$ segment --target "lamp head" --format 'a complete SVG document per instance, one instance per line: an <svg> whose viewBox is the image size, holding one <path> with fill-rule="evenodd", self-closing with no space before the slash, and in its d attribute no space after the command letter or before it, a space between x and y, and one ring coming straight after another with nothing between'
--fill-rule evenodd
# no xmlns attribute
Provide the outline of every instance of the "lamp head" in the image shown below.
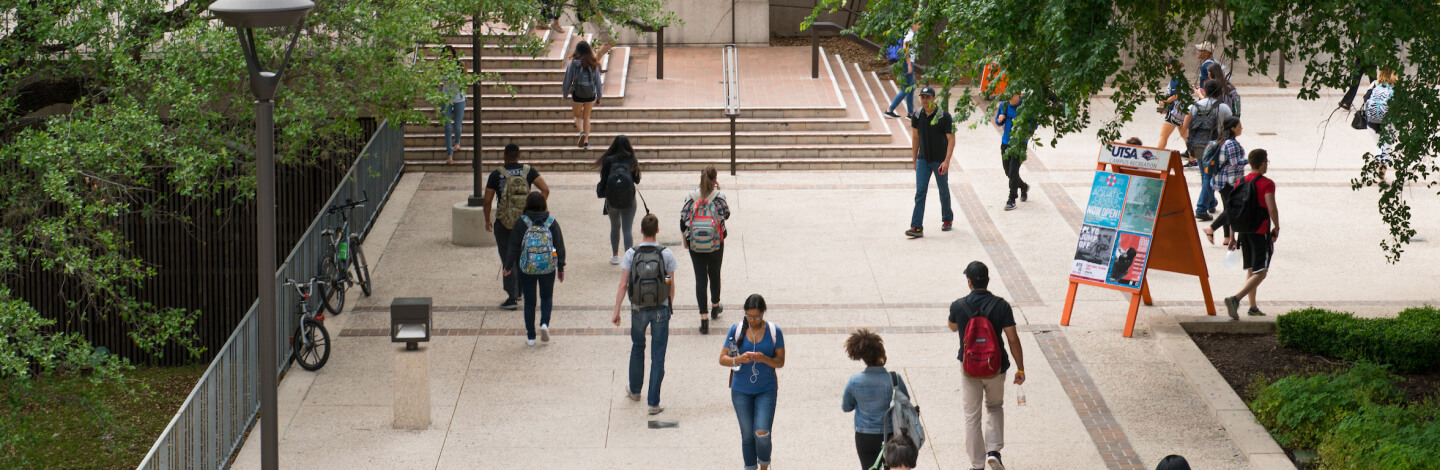
<svg viewBox="0 0 1440 470"><path fill-rule="evenodd" d="M228 26L239 28L262 28L297 26L315 6L311 0L218 0L210 5L209 9Z"/></svg>

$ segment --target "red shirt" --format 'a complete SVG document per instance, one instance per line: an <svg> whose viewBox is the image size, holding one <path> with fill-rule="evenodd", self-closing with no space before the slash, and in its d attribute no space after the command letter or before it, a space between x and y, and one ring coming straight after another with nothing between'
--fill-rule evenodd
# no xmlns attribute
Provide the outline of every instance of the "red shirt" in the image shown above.
<svg viewBox="0 0 1440 470"><path fill-rule="evenodd" d="M1268 203L1265 197L1268 194L1273 195L1276 188L1274 182L1260 174L1250 173L1244 177L1244 181L1254 181L1257 191L1258 202L1260 207L1266 209L1266 219L1259 227L1255 233L1260 234L1268 234L1270 230L1270 221L1268 215Z"/></svg>

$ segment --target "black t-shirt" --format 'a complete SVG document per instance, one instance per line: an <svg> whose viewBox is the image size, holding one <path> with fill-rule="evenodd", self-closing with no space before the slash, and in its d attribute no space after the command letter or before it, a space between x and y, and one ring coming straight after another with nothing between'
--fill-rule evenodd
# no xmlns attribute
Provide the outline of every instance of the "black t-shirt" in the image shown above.
<svg viewBox="0 0 1440 470"><path fill-rule="evenodd" d="M502 178L500 172L500 168L491 172L488 178L485 188L496 191L498 193L503 190ZM505 164L502 169L507 172L507 177L519 177L524 165L519 163L515 164ZM537 170L532 166L529 173L526 177L527 183L532 184L540 176Z"/></svg>
<svg viewBox="0 0 1440 470"><path fill-rule="evenodd" d="M940 115L937 121L932 123L933 114L927 114L924 108L916 112L916 117L912 118L912 128L917 129L919 157L935 163L939 163L945 161L948 144L947 135L953 134L953 120L950 114L937 107L936 112Z"/></svg>
<svg viewBox="0 0 1440 470"><path fill-rule="evenodd" d="M958 325L962 343L966 327L970 319L977 315L986 317L993 325L1002 357L1002 374L1010 368L1010 360L1005 348L1006 338L1004 328L1016 326L1011 307L1004 299L983 290L973 290L969 295L952 303L950 310L949 321ZM964 345L962 344L956 360L963 359ZM967 307L962 307L962 303Z"/></svg>

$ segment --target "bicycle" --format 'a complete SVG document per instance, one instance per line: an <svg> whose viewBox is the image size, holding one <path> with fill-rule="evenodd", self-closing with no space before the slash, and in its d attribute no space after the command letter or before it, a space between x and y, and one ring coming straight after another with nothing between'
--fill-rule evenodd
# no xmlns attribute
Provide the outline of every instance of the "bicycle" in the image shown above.
<svg viewBox="0 0 1440 470"><path fill-rule="evenodd" d="M312 292L323 283L318 277L302 284L290 279L285 280L285 286L294 287L299 297L298 313L302 320L290 337L292 352L291 359L307 371L316 371L324 366L330 354L330 336L322 321L323 317L319 315L320 307L311 307L309 300Z"/></svg>
<svg viewBox="0 0 1440 470"><path fill-rule="evenodd" d="M326 210L327 215L339 215L341 222L337 227L322 231L321 235L326 239L327 247L319 262L317 276L324 282L320 284L321 301L324 309L334 315L340 314L343 309L348 288L353 285L360 285L365 296L370 296L372 292L371 279L367 261L361 248L360 236L351 232L348 213L354 207L363 207L368 198L357 202L346 199L346 203L334 206Z"/></svg>

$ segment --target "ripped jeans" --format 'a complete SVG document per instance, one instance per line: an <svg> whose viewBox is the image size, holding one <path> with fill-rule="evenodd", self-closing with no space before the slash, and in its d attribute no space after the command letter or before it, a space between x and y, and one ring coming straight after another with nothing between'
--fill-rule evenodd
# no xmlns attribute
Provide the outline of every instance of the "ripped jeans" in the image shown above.
<svg viewBox="0 0 1440 470"><path fill-rule="evenodd" d="M732 389L732 400L737 416L742 437L742 454L746 470L756 470L759 465L769 466L772 452L771 431L776 408L777 390L771 389L755 394L744 393Z"/></svg>

